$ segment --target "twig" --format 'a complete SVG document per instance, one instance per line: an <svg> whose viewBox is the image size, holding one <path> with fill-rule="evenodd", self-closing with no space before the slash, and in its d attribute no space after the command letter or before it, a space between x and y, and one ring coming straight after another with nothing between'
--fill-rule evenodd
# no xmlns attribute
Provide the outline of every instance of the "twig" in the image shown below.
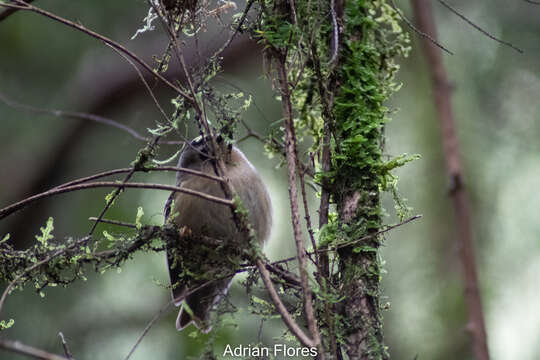
<svg viewBox="0 0 540 360"><path fill-rule="evenodd" d="M64 336L62 332L59 332L58 334L61 339L62 344L66 357L70 360L73 358L71 353L69 349L66 341Z"/></svg>
<svg viewBox="0 0 540 360"><path fill-rule="evenodd" d="M92 37L104 42L120 51L136 62L152 75L157 78L191 103L195 101L191 96L165 78L161 74L157 73L145 62L134 53L118 43L81 25L61 17L57 15L34 6L22 0L13 0L15 4L20 4L18 9L34 12L82 32ZM9 7L15 7L10 4L0 3L0 6Z"/></svg>
<svg viewBox="0 0 540 360"><path fill-rule="evenodd" d="M504 41L492 35L488 32L477 25L454 8L444 0L437 0L445 7L463 20L471 26L489 38L501 44L509 47L513 49L519 53L523 53L523 50L517 47L511 43Z"/></svg>
<svg viewBox="0 0 540 360"><path fill-rule="evenodd" d="M287 163L289 190L289 194L294 238L296 246L300 277L304 296L304 306L309 330L313 339L314 346L319 348L319 356L324 357L319 331L317 326L313 307L306 262L306 254L299 217L298 198L296 183L297 155L293 114L286 68L286 57L281 55L274 56L278 66L278 75L282 99L282 103L285 120L285 146Z"/></svg>
<svg viewBox="0 0 540 360"><path fill-rule="evenodd" d="M89 120L111 126L122 130L128 133L135 138L139 140L147 141L148 139L139 134L138 132L131 128L116 121L97 115L78 112L61 110L40 108L19 103L7 98L4 94L0 92L0 100L11 107L32 112L52 115L58 117L68 117Z"/></svg>
<svg viewBox="0 0 540 360"><path fill-rule="evenodd" d="M4 20L19 10L21 9L19 8L11 7L13 8L9 8L1 12L0 13L0 22ZM27 0L27 3L30 3L34 1L35 0Z"/></svg>
<svg viewBox="0 0 540 360"><path fill-rule="evenodd" d="M224 51L228 48L240 30L244 23L248 13L255 0L248 0L246 6L246 7L239 21L238 25L233 33L226 42L212 57L213 58L219 58Z"/></svg>
<svg viewBox="0 0 540 360"><path fill-rule="evenodd" d="M122 222L122 221L106 219L102 218L103 219L98 219L97 217L91 217L87 219L90 221L95 221L97 222L99 220L99 222L104 223L115 225L122 226L130 228L137 228L137 225L132 223Z"/></svg>
<svg viewBox="0 0 540 360"><path fill-rule="evenodd" d="M0 339L0 348L16 353L27 356L32 357L36 359L47 360L70 360L70 359L51 353L45 351L37 348L26 345L20 342L7 339Z"/></svg>
<svg viewBox="0 0 540 360"><path fill-rule="evenodd" d="M126 357L125 360L129 360L129 359L143 339L147 334L155 323L158 320L162 317L164 313L166 313L174 301L172 300L168 302L167 303L167 304L158 311L147 325L137 340Z"/></svg>
<svg viewBox="0 0 540 360"><path fill-rule="evenodd" d="M109 44L105 44L108 46L113 50L116 52L130 64L134 69L136 71L138 76L141 80L153 101L160 112L166 120L170 123L171 121L170 119L165 112L157 99L153 91L150 87L148 83L145 79L140 70L133 62L132 60L117 49Z"/></svg>
<svg viewBox="0 0 540 360"><path fill-rule="evenodd" d="M277 311L279 312L284 322L293 334L304 346L308 347L317 346L317 343L316 343L306 335L289 313L282 302L273 285L270 278L270 275L263 262L261 259L257 259L257 267L261 275L264 284L269 293L272 300L276 306Z"/></svg>
<svg viewBox="0 0 540 360"><path fill-rule="evenodd" d="M346 242L340 243L335 245L331 248L319 248L316 252L323 253L333 251L345 247L352 245L359 242L375 238L382 234L421 218L422 218L422 215L416 215L404 221L394 225L388 226L384 229L366 236L353 240ZM290 262L297 259L297 257L290 257L286 258L272 262L272 265L283 263ZM314 252L308 252L305 254L314 254Z"/></svg>
<svg viewBox="0 0 540 360"><path fill-rule="evenodd" d="M31 112L51 115L57 117L61 117L79 119L92 121L117 128L126 132L136 139L143 141L147 141L150 139L143 136L133 129L112 119L94 114L65 110L41 108L16 102L6 96L0 92L0 101L13 108ZM161 141L160 144L177 145L184 144L184 141Z"/></svg>
<svg viewBox="0 0 540 360"><path fill-rule="evenodd" d="M454 53L445 47L432 37L424 32L423 32L411 23L402 13L400 9L398 9L394 1L395 0L391 0L391 4L392 8L396 11L398 15L407 25L410 28L417 34L422 37L428 40L435 45L447 53L451 55L454 55Z"/></svg>
<svg viewBox="0 0 540 360"><path fill-rule="evenodd" d="M334 66L339 54L339 28L337 20L337 17L335 9L335 0L331 0L330 3L330 12L332 20L333 32L333 34L331 44L331 49L332 53L330 61L331 66Z"/></svg>
<svg viewBox="0 0 540 360"><path fill-rule="evenodd" d="M489 354L485 324L476 268L473 241L470 204L463 182L463 176L454 116L451 101L451 90L440 51L424 42L424 49L432 79L434 99L438 117L441 124L443 149L445 157L446 168L450 181L453 186L450 193L453 203L460 250L460 257L464 271L465 295L472 338L473 351L477 360L489 360ZM437 31L430 0L412 0L413 8L419 27L436 39Z"/></svg>
<svg viewBox="0 0 540 360"><path fill-rule="evenodd" d="M181 192L223 205L232 206L234 201L227 199L218 197L207 194L186 188L182 188L174 186L168 185L149 183L131 183L109 182L90 182L92 183L87 183L51 189L47 191L27 198L4 208L0 210L0 220L23 208L33 202L56 195L69 192L94 188L111 187L119 189L122 188L134 188L151 189L171 191ZM102 217L97 217L96 224L100 221Z"/></svg>
<svg viewBox="0 0 540 360"><path fill-rule="evenodd" d="M220 182L225 180L221 178L210 174L187 168L168 166L162 166L160 167L156 167L140 169L136 169L135 172L141 171L139 172L166 171L170 171L181 172L201 177ZM92 180L109 176L121 173L127 173L133 170L132 168L121 168L107 171L71 181L67 183L61 184L55 188L60 188L74 185L87 182Z"/></svg>

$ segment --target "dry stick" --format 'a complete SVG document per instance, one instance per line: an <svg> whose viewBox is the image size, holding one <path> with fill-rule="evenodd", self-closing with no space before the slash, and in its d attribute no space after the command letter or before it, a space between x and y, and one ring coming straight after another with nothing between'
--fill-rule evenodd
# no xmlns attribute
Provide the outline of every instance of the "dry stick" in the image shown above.
<svg viewBox="0 0 540 360"><path fill-rule="evenodd" d="M300 224L296 183L296 168L297 164L296 155L296 144L293 114L286 69L286 58L279 54L275 59L278 64L278 75L282 99L283 108L285 119L285 140L289 188L289 194L294 237L296 246L299 266L299 270L304 296L304 303L307 323L314 343L319 349L319 356L324 358L324 350L321 345L321 341L315 317L312 301L311 293L309 289L309 280L306 266L306 253Z"/></svg>
<svg viewBox="0 0 540 360"><path fill-rule="evenodd" d="M395 10L398 15L407 25L410 28L417 34L425 39L426 39L444 51L451 55L454 55L454 53L445 47L441 44L435 39L428 34L422 31L412 24L405 16L400 9L398 9L394 1L395 0L391 0L391 7Z"/></svg>
<svg viewBox="0 0 540 360"><path fill-rule="evenodd" d="M29 204L38 200L63 193L94 188L107 187L111 187L119 189L124 188L136 188L164 190L179 192L191 195L210 201L229 206L233 206L233 201L228 199L213 196L208 194L185 188L181 188L176 186L148 183L138 183L104 182L89 182L91 183L86 183L51 189L47 191L27 198L6 207L0 210L0 220L23 208ZM102 216L101 216L96 219L96 225L101 220Z"/></svg>
<svg viewBox="0 0 540 360"><path fill-rule="evenodd" d="M80 112L52 109L41 108L29 105L19 103L10 99L0 92L0 100L10 107L36 113L47 114L52 116L88 120L92 121L117 128L126 132L136 139L143 141L148 141L149 139L144 137L135 130L127 126L109 118L93 114ZM177 145L184 144L184 141L162 141L161 144Z"/></svg>
<svg viewBox="0 0 540 360"><path fill-rule="evenodd" d="M463 20L471 26L489 38L501 44L509 47L520 53L523 53L523 50L508 42L502 40L492 35L488 32L480 27L450 5L443 0L437 0L445 7Z"/></svg>
<svg viewBox="0 0 540 360"><path fill-rule="evenodd" d="M158 311L147 325L128 354L125 359L125 360L129 360L129 359L143 339L147 334L156 321L160 319L163 315L163 314L167 312L169 308L172 304L174 300L170 300L167 304Z"/></svg>
<svg viewBox="0 0 540 360"><path fill-rule="evenodd" d="M137 225L136 224L124 222L116 220L107 219L101 218L103 219L99 219L96 217L89 217L88 220L91 221L98 221L102 223L110 224L115 225L127 227L136 229L137 227Z"/></svg>
<svg viewBox="0 0 540 360"><path fill-rule="evenodd" d="M140 70L132 60L128 57L112 46L109 45L109 44L105 44L108 46L113 50L116 52L123 58L133 67L141 81L142 81L150 96L154 102L156 106L165 119L170 123L171 121L163 109L161 105L157 99L153 91L145 79Z"/></svg>
<svg viewBox="0 0 540 360"><path fill-rule="evenodd" d="M87 236L83 238L70 245L65 248L57 250L52 254L47 256L47 257L24 270L24 271L12 280L8 285L2 294L0 301L0 314L1 312L7 297L17 282L28 273L32 271L42 265L48 262L54 258L61 255L75 247L81 245L85 244L91 237Z"/></svg>
<svg viewBox="0 0 540 360"><path fill-rule="evenodd" d="M92 37L102 41L118 50L126 55L140 65L147 71L182 96L188 101L192 103L195 101L193 98L172 83L160 74L155 72L149 65L132 52L120 44L81 25L34 6L22 0L12 0L21 6L13 6L9 4L0 3L0 6L9 7L16 7L19 9L34 12L80 31Z"/></svg>
<svg viewBox="0 0 540 360"><path fill-rule="evenodd" d="M347 247L356 243L367 240L372 239L380 235L388 232L394 229L419 219L422 218L422 215L416 215L404 221L394 225L388 226L384 229L377 232L360 238L345 242L335 245L331 248L318 249L319 253L334 251L341 248ZM297 259L294 257L290 257L284 259L278 260L271 263L273 265L292 261ZM306 254L313 254L313 252L310 252Z"/></svg>
<svg viewBox="0 0 540 360"><path fill-rule="evenodd" d="M269 273L261 259L257 259L257 267L261 275L263 282L269 293L271 298L274 303L284 322L295 337L299 340L301 344L307 347L311 347L318 346L316 342L309 338L298 325L289 313L283 304L271 282Z"/></svg>
<svg viewBox="0 0 540 360"><path fill-rule="evenodd" d="M460 247L460 256L464 270L465 284L465 297L468 309L469 327L472 333L474 354L477 360L488 360L489 356L484 318L480 293L478 287L478 281L475 262L471 224L471 213L469 201L463 182L463 172L461 167L458 140L456 134L455 121L451 104L451 89L443 63L440 51L428 43L424 41L424 50L432 77L434 98L438 117L441 124L443 147L447 171L452 187L450 193L453 203L458 232L458 240ZM437 34L430 0L413 0L412 3L416 20L420 29L436 38Z"/></svg>
<svg viewBox="0 0 540 360"><path fill-rule="evenodd" d="M40 108L15 102L7 97L2 93L0 93L0 101L13 108L39 113L52 115L58 117L68 117L89 120L118 128L128 133L136 139L146 141L149 140L138 133L138 132L131 128L116 121L97 115L78 112L61 110Z"/></svg>
<svg viewBox="0 0 540 360"><path fill-rule="evenodd" d="M21 9L17 7L10 7L12 8L7 7L9 8L1 12L0 13L0 22L4 20L19 10ZM34 1L35 0L27 0L27 3L30 3Z"/></svg>
<svg viewBox="0 0 540 360"><path fill-rule="evenodd" d="M68 358L44 351L44 350L29 346L17 341L10 340L6 339L0 339L0 348L16 353L37 359L46 360L69 360Z"/></svg>
<svg viewBox="0 0 540 360"><path fill-rule="evenodd" d="M317 247L316 242L314 236L313 228L310 215L307 201L307 197L305 188L304 173L300 169L297 163L297 169L299 169L299 178L300 182L302 199L304 211L304 217L306 221L306 225L310 239L315 254L315 263L317 270L316 274L318 283L322 286L321 276L319 269L319 258L317 254ZM298 161L298 157L296 153L296 158Z"/></svg>
<svg viewBox="0 0 540 360"><path fill-rule="evenodd" d="M73 358L66 341L64 336L62 332L59 332L58 334L61 340L65 355L70 360Z"/></svg>
<svg viewBox="0 0 540 360"><path fill-rule="evenodd" d="M159 167L139 169L136 169L135 172L168 171L181 172L201 177L220 182L224 180L222 178L209 174L188 168L168 166L163 166ZM107 171L71 181L60 185L54 188L60 188L74 185L87 182L95 179L109 176L120 173L126 173L131 172L134 168L121 168Z"/></svg>
<svg viewBox="0 0 540 360"><path fill-rule="evenodd" d="M228 48L243 25L244 22L247 17L247 15L255 0L248 0L247 4L235 30L224 45L210 58L216 58L220 57L223 52Z"/></svg>

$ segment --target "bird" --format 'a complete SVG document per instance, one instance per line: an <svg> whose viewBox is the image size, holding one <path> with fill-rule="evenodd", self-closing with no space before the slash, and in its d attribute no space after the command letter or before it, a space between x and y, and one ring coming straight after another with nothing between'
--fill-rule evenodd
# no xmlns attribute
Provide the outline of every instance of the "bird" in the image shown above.
<svg viewBox="0 0 540 360"><path fill-rule="evenodd" d="M234 220L231 207L181 192L172 192L165 207L165 221L172 222L180 233L188 238L189 243L180 248L168 246L167 257L174 304L181 307L176 321L176 328L180 331L192 323L202 332L207 333L212 329L209 321L211 312L226 295L233 279L235 258L230 252L220 253L227 244L233 244L239 248L248 248L247 238L240 233ZM227 145L219 135L216 142L224 155L225 171L223 177L228 179L233 191L241 201L241 207L247 211L247 218L261 247L266 243L270 235L272 220L272 207L268 190L256 169L237 146ZM208 138L198 137L189 143L181 153L178 163L178 167L191 169L216 176L216 167L215 156ZM222 185L219 181L183 172L177 172L176 186L223 198L225 197ZM212 239L216 242L213 247L199 240L203 237ZM228 274L220 278L214 274ZM209 279L204 273L211 274Z"/></svg>

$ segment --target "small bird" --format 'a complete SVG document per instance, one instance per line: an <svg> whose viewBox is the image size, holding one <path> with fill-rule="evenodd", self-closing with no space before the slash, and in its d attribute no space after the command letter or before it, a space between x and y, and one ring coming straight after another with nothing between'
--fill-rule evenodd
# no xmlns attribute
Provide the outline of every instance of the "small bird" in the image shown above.
<svg viewBox="0 0 540 360"><path fill-rule="evenodd" d="M218 253L227 242L236 241L236 246L246 248L250 245L242 243L243 236L239 233L229 206L217 203L188 194L174 191L169 198L165 207L165 219L174 223L182 235L187 235L191 242L181 248L167 248L167 256L173 300L177 307L184 303L179 312L176 324L176 329L181 330L193 322L197 328L206 333L210 331L211 327L208 322L210 313L228 292L233 276L229 276L209 282L208 276L198 276L202 273L234 273L234 260L229 253ZM243 207L248 212L248 219L261 245L265 244L270 234L272 219L270 198L266 187L255 168L238 148L226 145L219 136L217 141L225 157L225 177L229 179L229 184L240 199ZM178 167L188 168L216 176L214 157L208 142L199 137L192 141L183 151L178 162ZM186 173L177 172L176 185L181 188L191 189L202 193L225 198L221 182ZM196 238L206 237L217 241L212 247Z"/></svg>

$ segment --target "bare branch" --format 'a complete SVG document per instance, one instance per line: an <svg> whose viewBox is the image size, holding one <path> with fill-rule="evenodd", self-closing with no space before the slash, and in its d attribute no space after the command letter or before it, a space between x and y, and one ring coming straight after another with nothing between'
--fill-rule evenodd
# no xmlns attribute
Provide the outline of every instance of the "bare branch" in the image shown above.
<svg viewBox="0 0 540 360"><path fill-rule="evenodd" d="M319 355L324 357L318 328L316 322L312 301L307 270L305 247L300 224L298 202L298 197L296 185L296 170L298 165L293 113L288 80L287 81L286 60L285 56L280 55L276 55L275 59L278 66L278 75L282 99L282 103L285 120L285 146L287 163L289 190L289 194L294 238L296 246L300 277L304 296L304 303L306 318L310 332L313 338L313 342L319 349Z"/></svg>
<svg viewBox="0 0 540 360"><path fill-rule="evenodd" d="M113 50L116 52L123 58L132 66L143 83L150 96L158 109L165 119L169 122L171 122L170 118L167 115L160 104L155 95L153 91L150 87L148 83L145 79L139 68L134 64L132 60L114 47L108 44L105 44L108 46Z"/></svg>
<svg viewBox="0 0 540 360"><path fill-rule="evenodd" d="M463 182L463 173L459 151L459 147L453 110L451 102L451 91L440 51L428 43L424 43L424 49L431 73L435 105L442 132L442 142L448 176L453 187L450 193L453 203L458 234L457 240L460 248L460 257L464 271L465 291L465 297L472 336L472 347L477 360L489 360L489 354L485 324L476 268L471 220L472 215L469 200ZM435 38L438 36L430 0L413 0L412 3L417 23L421 29Z"/></svg>
<svg viewBox="0 0 540 360"><path fill-rule="evenodd" d="M137 225L132 223L122 222L122 221L106 219L102 218L103 219L98 219L97 217L91 217L87 219L90 221L95 221L97 222L99 220L99 222L104 223L132 228L136 229L137 227Z"/></svg>
<svg viewBox="0 0 540 360"><path fill-rule="evenodd" d="M13 108L44 114L52 115L58 117L67 117L88 120L114 127L122 130L128 133L136 139L144 141L148 141L148 138L146 138L133 129L116 121L97 115L79 112L61 110L51 109L46 109L23 104L13 101L0 92L0 101Z"/></svg>
<svg viewBox="0 0 540 360"><path fill-rule="evenodd" d="M195 100L188 94L168 80L158 73L157 73L145 62L134 53L118 43L81 25L61 17L57 15L34 6L22 0L13 0L15 3L20 5L19 9L34 12L82 32L92 37L102 41L120 51L140 65L147 71L187 100L193 104ZM0 3L0 6L8 7L12 7L10 4Z"/></svg>
<svg viewBox="0 0 540 360"><path fill-rule="evenodd" d="M6 207L0 210L0 220L23 208L33 202L56 195L69 192L94 188L111 187L119 189L124 188L136 188L172 191L180 192L195 196L210 201L229 206L233 206L233 201L228 199L217 197L196 191L190 189L167 185L148 183L130 183L108 182L90 182L92 183L87 183L69 186L58 188L54 188L45 192L32 196ZM97 217L96 224L101 220L101 217Z"/></svg>
<svg viewBox="0 0 540 360"><path fill-rule="evenodd" d="M278 295L271 281L269 273L261 259L257 259L257 267L261 275L264 284L269 293L271 298L275 305L277 310L280 314L284 322L292 333L304 346L309 347L317 346L318 344L308 337L304 332L298 325L292 317L288 312Z"/></svg>
<svg viewBox="0 0 540 360"><path fill-rule="evenodd" d="M407 24L408 27L412 29L415 33L424 38L428 40L435 45L444 51L451 55L454 55L454 53L445 47L441 44L435 39L430 36L430 35L425 33L420 30L415 26L405 17L400 9L398 9L394 1L395 0L391 0L391 5L392 7L403 21Z"/></svg>
<svg viewBox="0 0 540 360"><path fill-rule="evenodd" d="M489 38L501 44L509 47L513 49L519 53L523 53L523 50L508 42L502 40L492 35L488 32L477 25L454 8L444 0L437 0L445 7L463 20L471 26Z"/></svg>
<svg viewBox="0 0 540 360"><path fill-rule="evenodd" d="M47 360L70 360L70 359L54 354L45 351L37 348L26 345L18 341L9 340L9 339L0 338L0 348L19 354L28 356L36 359Z"/></svg>
<svg viewBox="0 0 540 360"><path fill-rule="evenodd" d="M0 13L0 22L4 20L22 8L20 7L12 6L14 7L7 7L9 8L5 10L1 12ZM27 0L27 3L31 3L35 0Z"/></svg>
<svg viewBox="0 0 540 360"><path fill-rule="evenodd" d="M173 303L174 300L171 300L157 312L147 325L128 354L125 359L125 360L129 360L129 359L139 345L155 323L157 321L167 312Z"/></svg>
<svg viewBox="0 0 540 360"><path fill-rule="evenodd" d="M66 356L69 360L72 360L72 355L69 349L66 341L64 336L62 332L59 332L58 334L61 339L62 344L64 351L64 352Z"/></svg>
<svg viewBox="0 0 540 360"><path fill-rule="evenodd" d="M140 169L136 169L135 172L141 172L164 171L170 171L181 172L201 177L220 182L224 181L222 178L206 173L195 170L188 168L177 167L169 166L164 166L160 167L157 167ZM109 176L116 174L123 173L127 173L131 172L134 168L121 168L107 171L71 181L67 183L61 184L55 188L61 188L74 185Z"/></svg>

